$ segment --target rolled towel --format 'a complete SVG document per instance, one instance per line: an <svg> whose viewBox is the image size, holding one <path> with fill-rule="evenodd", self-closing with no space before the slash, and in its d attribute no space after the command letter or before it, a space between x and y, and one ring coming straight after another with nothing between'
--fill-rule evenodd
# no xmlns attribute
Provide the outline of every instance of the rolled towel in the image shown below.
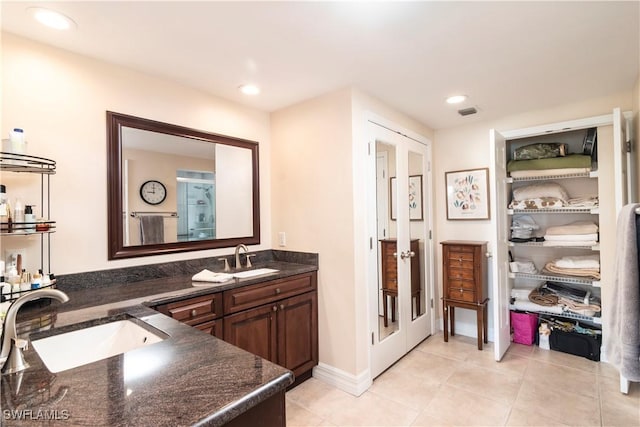
<svg viewBox="0 0 640 427"><path fill-rule="evenodd" d="M233 279L232 275L225 273L220 273L209 271L211 270L204 269L204 270L196 274L192 277L192 281L201 282L208 282L221 283Z"/></svg>

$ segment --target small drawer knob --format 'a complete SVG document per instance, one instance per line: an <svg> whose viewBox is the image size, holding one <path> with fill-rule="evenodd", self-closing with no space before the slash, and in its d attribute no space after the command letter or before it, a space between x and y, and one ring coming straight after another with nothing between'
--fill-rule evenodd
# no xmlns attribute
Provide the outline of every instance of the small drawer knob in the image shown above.
<svg viewBox="0 0 640 427"><path fill-rule="evenodd" d="M274 305L272 308L272 311L276 312L277 310L277 306Z"/></svg>
<svg viewBox="0 0 640 427"><path fill-rule="evenodd" d="M280 306L280 310L284 310L285 307L284 304L281 304Z"/></svg>
<svg viewBox="0 0 640 427"><path fill-rule="evenodd" d="M281 289L280 288L276 288L275 290L275 294L277 295L281 293Z"/></svg>
<svg viewBox="0 0 640 427"><path fill-rule="evenodd" d="M192 309L191 312L191 316L194 317L197 315L197 311L196 309Z"/></svg>

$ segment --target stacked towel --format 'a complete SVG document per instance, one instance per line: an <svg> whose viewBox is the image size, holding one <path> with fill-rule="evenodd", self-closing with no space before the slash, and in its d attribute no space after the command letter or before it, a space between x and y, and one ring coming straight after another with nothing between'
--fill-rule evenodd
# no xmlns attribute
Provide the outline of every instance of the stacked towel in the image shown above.
<svg viewBox="0 0 640 427"><path fill-rule="evenodd" d="M598 225L590 221L577 221L572 223L564 225L548 227L544 235L545 245L552 246L592 246L596 244L598 240Z"/></svg>
<svg viewBox="0 0 640 427"><path fill-rule="evenodd" d="M590 255L588 256L575 256L565 257L551 261L544 266L545 270L554 274L568 275L570 276L592 278L598 280L600 279L600 270L599 255Z"/></svg>

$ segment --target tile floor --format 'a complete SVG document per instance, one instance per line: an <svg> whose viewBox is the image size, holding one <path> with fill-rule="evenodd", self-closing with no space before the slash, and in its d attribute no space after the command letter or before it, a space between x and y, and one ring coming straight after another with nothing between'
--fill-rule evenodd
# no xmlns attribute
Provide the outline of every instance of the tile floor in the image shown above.
<svg viewBox="0 0 640 427"><path fill-rule="evenodd" d="M491 342L481 351L477 350L475 339L459 336L451 337L448 343L443 343L442 334L427 339L375 380L372 386L360 396L356 397L312 378L286 394L287 426L290 426L488 426L640 426L640 383L632 383L628 396L620 393L618 373L609 365L554 351L542 350L536 347L513 344L501 362L494 362Z"/></svg>

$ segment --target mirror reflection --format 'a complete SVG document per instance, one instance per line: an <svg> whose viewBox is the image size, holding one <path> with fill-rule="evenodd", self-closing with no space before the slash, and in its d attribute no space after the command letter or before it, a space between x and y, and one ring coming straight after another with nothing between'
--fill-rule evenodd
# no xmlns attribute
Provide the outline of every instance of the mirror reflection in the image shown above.
<svg viewBox="0 0 640 427"><path fill-rule="evenodd" d="M109 259L152 254L235 246L240 243L251 244L259 243L259 227L257 143L129 116L108 112L109 154Z"/></svg>
<svg viewBox="0 0 640 427"><path fill-rule="evenodd" d="M423 156L419 153L409 151L408 157L409 175L410 233L410 250L412 254L410 261L411 265L410 269L411 279L411 319L413 320L425 313L425 275L421 267L423 264L424 245L426 240L425 229L423 221L424 216L423 201L423 187L422 177L423 165Z"/></svg>
<svg viewBox="0 0 640 427"><path fill-rule="evenodd" d="M376 194L378 253L378 310L379 340L383 340L399 330L397 297L398 293L397 254L396 245L397 236L396 231L397 229L392 207L397 205L396 192L391 190L394 180L389 177L395 177L396 151L395 146L377 141L376 146Z"/></svg>

